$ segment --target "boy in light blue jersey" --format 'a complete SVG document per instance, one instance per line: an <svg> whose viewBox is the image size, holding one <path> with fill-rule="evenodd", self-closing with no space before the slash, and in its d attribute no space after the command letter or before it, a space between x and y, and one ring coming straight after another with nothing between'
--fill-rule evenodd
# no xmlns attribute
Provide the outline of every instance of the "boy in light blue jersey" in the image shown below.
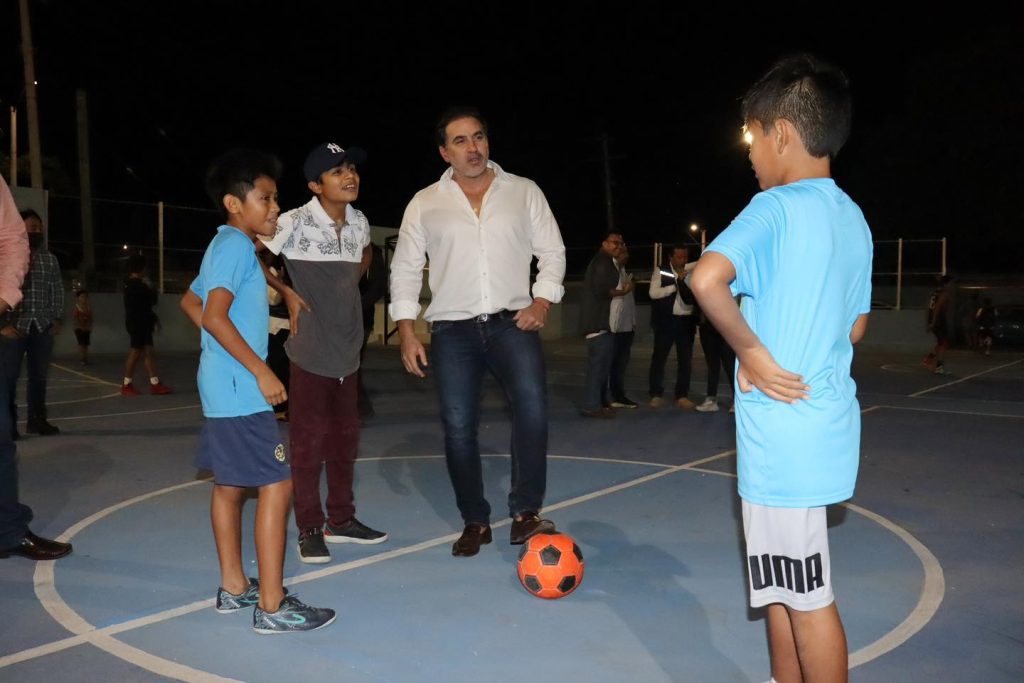
<svg viewBox="0 0 1024 683"><path fill-rule="evenodd" d="M859 462L860 411L850 370L854 344L863 337L870 309L872 237L860 209L831 179L831 163L849 135L851 106L848 83L842 72L806 54L781 60L748 91L743 103L743 116L752 165L762 190L710 246L694 271L691 285L703 311L737 354L737 439L739 492L742 502L752 608L766 606L773 679L781 683L804 681L847 681L847 641L831 589L825 506L852 496ZM743 297L738 308L733 295Z"/></svg>
<svg viewBox="0 0 1024 683"><path fill-rule="evenodd" d="M255 239L274 233L279 213L276 185L281 166L276 158L257 152L236 149L215 160L207 174L207 190L212 200L225 211L226 219L205 253L199 274L181 300L181 308L201 331L202 354L197 378L205 419L195 465L214 472L211 519L222 579L216 600L216 610L225 614L253 606L253 630L265 634L313 630L330 624L335 618L334 610L307 606L283 589L283 567L286 524L292 496L291 476L283 443L271 407L287 399L285 388L265 363L268 341L266 282L255 252ZM241 556L241 511L247 487L259 488L255 532L259 580L245 577Z"/></svg>

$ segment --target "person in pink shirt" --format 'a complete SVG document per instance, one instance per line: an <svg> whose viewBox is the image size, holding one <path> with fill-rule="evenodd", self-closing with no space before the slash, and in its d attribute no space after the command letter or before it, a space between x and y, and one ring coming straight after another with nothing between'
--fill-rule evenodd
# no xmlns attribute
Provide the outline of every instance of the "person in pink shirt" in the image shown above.
<svg viewBox="0 0 1024 683"><path fill-rule="evenodd" d="M34 560L52 560L68 555L72 550L72 545L38 537L29 530L28 525L33 516L31 508L19 502L16 452L13 436L14 425L8 410L0 410L0 559L15 555ZM4 178L0 178L0 315L6 320L22 298L21 288L28 266L29 247L25 226ZM7 406L9 401L7 382L0 382L0 406ZM6 376L6 368L0 368L0 376ZM0 336L0 344L7 344L7 339Z"/></svg>

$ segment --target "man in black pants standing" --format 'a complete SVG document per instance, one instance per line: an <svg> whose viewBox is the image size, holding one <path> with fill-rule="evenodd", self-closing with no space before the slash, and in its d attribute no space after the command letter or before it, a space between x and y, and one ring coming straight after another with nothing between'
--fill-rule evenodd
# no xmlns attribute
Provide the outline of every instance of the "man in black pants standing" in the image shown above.
<svg viewBox="0 0 1024 683"><path fill-rule="evenodd" d="M699 312L692 293L686 282L692 266L688 267L689 255L687 246L675 246L670 249L669 272L656 268L652 274L649 293L651 300L651 323L654 333L654 345L649 376L650 407L657 408L664 404L664 369L670 351L675 345L677 361L675 396L676 405L683 410L692 410L697 406L687 397L690 383L693 344Z"/></svg>

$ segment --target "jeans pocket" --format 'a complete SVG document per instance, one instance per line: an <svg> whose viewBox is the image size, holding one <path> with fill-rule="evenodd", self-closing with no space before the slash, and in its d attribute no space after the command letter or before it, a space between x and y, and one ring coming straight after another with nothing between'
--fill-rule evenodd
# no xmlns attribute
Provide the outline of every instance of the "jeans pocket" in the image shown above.
<svg viewBox="0 0 1024 683"><path fill-rule="evenodd" d="M435 321L430 323L430 332L432 336L440 333L447 329L451 328L453 324L453 321Z"/></svg>

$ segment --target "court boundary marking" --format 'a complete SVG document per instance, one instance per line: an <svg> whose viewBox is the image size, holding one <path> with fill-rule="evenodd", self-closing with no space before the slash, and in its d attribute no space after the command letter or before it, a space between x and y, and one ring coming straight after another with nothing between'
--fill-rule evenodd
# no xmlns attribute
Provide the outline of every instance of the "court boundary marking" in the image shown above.
<svg viewBox="0 0 1024 683"><path fill-rule="evenodd" d="M210 607L216 599L209 598L98 629L87 621L65 602L58 592L54 580L55 563L37 563L33 578L36 595L46 612L60 625L75 635L0 657L0 668L45 656L88 643L128 663L157 674L185 681L231 683L235 680L190 667L129 645L112 636L165 621ZM934 554L911 534L887 518L850 503L841 504L894 534L909 546L922 565L924 580L918 602L903 622L874 641L849 655L849 668L866 663L898 647L918 632L931 620L944 598L945 584L942 568ZM655 472L546 506L544 511L552 511L576 505L683 471L691 471L735 478L734 474L699 467L735 454L733 448L680 465L611 459L548 455L553 459L636 465L663 468ZM292 586L407 555L454 541L461 532L454 532L440 537L291 577L285 580L285 585ZM209 483L210 479L199 479L142 494L107 507L77 522L59 536L59 540L68 541L88 526L118 511L154 497L202 484ZM415 459L442 459L443 455L385 456L362 458L357 462ZM505 519L492 524L492 529L509 525L512 520ZM481 457L508 459L508 454L488 454ZM865 413L876 411L880 406L872 406L861 411Z"/></svg>
<svg viewBox="0 0 1024 683"><path fill-rule="evenodd" d="M1010 367L1024 362L1024 358L987 369L983 371L979 372L938 385L910 394L908 398L916 398L934 391L961 383L992 372Z"/></svg>

